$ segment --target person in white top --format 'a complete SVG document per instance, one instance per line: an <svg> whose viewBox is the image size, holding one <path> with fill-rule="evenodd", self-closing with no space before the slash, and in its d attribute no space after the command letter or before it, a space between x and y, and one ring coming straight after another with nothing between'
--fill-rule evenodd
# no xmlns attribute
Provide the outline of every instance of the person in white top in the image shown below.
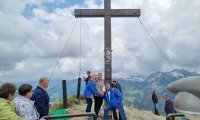
<svg viewBox="0 0 200 120"><path fill-rule="evenodd" d="M13 102L16 108L16 110L17 114L23 118L25 118L25 120L38 120L39 118L39 114L36 109L34 105L34 101L31 100L30 98L31 98L33 93L32 88L32 86L28 84L24 84L20 86L18 90L18 92L20 96L16 98L15 98Z"/></svg>
<svg viewBox="0 0 200 120"><path fill-rule="evenodd" d="M103 96L98 95L94 94L94 103L95 101L94 106L94 110L97 117L98 117L98 114L103 102ZM102 73L98 73L97 76L96 81L94 83L96 88L98 92L105 92L104 81L102 79Z"/></svg>

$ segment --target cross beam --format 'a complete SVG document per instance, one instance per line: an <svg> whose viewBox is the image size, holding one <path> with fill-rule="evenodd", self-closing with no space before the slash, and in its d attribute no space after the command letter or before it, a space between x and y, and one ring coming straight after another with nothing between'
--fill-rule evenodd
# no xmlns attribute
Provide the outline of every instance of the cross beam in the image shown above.
<svg viewBox="0 0 200 120"><path fill-rule="evenodd" d="M140 9L113 9L109 10L101 9L76 9L75 12L75 17L103 17L107 15L113 17L139 17L140 15Z"/></svg>
<svg viewBox="0 0 200 120"><path fill-rule="evenodd" d="M104 0L104 9L75 9L74 13L75 17L104 17L104 64L105 62L104 69L105 69L104 74L105 78L104 76L105 81L103 82L107 82L111 83L112 77L112 57L111 40L111 17L139 17L140 15L140 9L111 9L111 0Z"/></svg>

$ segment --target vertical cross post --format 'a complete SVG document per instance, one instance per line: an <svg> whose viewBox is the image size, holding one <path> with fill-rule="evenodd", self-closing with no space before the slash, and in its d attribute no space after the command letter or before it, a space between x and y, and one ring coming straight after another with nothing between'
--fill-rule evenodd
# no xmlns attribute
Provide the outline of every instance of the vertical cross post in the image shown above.
<svg viewBox="0 0 200 120"><path fill-rule="evenodd" d="M140 15L140 9L111 9L111 0L104 0L104 9L75 9L74 13L75 17L104 17L104 71L105 69L104 74L105 72L104 78L105 82L111 83L112 77L112 60L111 35L111 17L139 17Z"/></svg>
<svg viewBox="0 0 200 120"><path fill-rule="evenodd" d="M104 64L105 62L104 66L105 64L104 69L104 76L105 82L107 82L111 83L112 75L112 56L111 41L111 17L108 13L107 16L105 13L104 22L104 56L105 54L104 59ZM104 7L105 11L109 11L111 8L111 1L109 0L104 0L105 4L104 2Z"/></svg>

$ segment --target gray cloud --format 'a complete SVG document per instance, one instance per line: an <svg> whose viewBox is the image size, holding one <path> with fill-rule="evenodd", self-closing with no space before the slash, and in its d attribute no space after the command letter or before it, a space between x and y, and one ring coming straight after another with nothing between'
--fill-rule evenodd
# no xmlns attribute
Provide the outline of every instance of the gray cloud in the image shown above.
<svg viewBox="0 0 200 120"><path fill-rule="evenodd" d="M16 4L11 4L9 0L0 2L0 52L0 80L25 80L29 79L34 80L42 76L49 76L53 69L76 20L72 14L74 8L102 8L103 5L98 6L93 1L86 1L83 6L79 5L70 6L63 9L57 8L51 13L45 11L41 5L42 1L17 1ZM200 7L200 2L196 0L189 2L185 0L179 0L175 1L169 0L149 0L145 1L131 0L117 0L112 2L112 8L141 8L141 20L164 53L169 59L175 67L182 68L186 68L191 70L200 71L200 65L198 53L200 50L199 46L200 31L198 27L200 24L198 11ZM114 18L112 21L112 38L113 60L113 70L114 76L120 75L139 74L145 75L157 70L168 71L172 69L169 64L165 61L153 42L149 38L143 30L137 18ZM82 73L89 69L92 71L104 71L104 58L103 49L104 37L103 18L84 18L82 21ZM77 78L79 69L79 46L80 37L79 28L79 20L66 49L60 63L57 68L53 78ZM20 13L25 7L26 4L34 4L38 5L38 8L33 9L33 18L27 19Z"/></svg>

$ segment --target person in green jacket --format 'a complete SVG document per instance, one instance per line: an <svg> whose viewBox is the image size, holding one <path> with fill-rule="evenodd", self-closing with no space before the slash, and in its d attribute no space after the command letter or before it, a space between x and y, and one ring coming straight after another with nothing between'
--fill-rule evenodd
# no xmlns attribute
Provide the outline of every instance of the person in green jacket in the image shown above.
<svg viewBox="0 0 200 120"><path fill-rule="evenodd" d="M15 84L9 83L4 83L0 88L0 120L23 120L23 118L22 118L18 116L17 116L14 105L12 102L15 96L17 87L16 86Z"/></svg>

